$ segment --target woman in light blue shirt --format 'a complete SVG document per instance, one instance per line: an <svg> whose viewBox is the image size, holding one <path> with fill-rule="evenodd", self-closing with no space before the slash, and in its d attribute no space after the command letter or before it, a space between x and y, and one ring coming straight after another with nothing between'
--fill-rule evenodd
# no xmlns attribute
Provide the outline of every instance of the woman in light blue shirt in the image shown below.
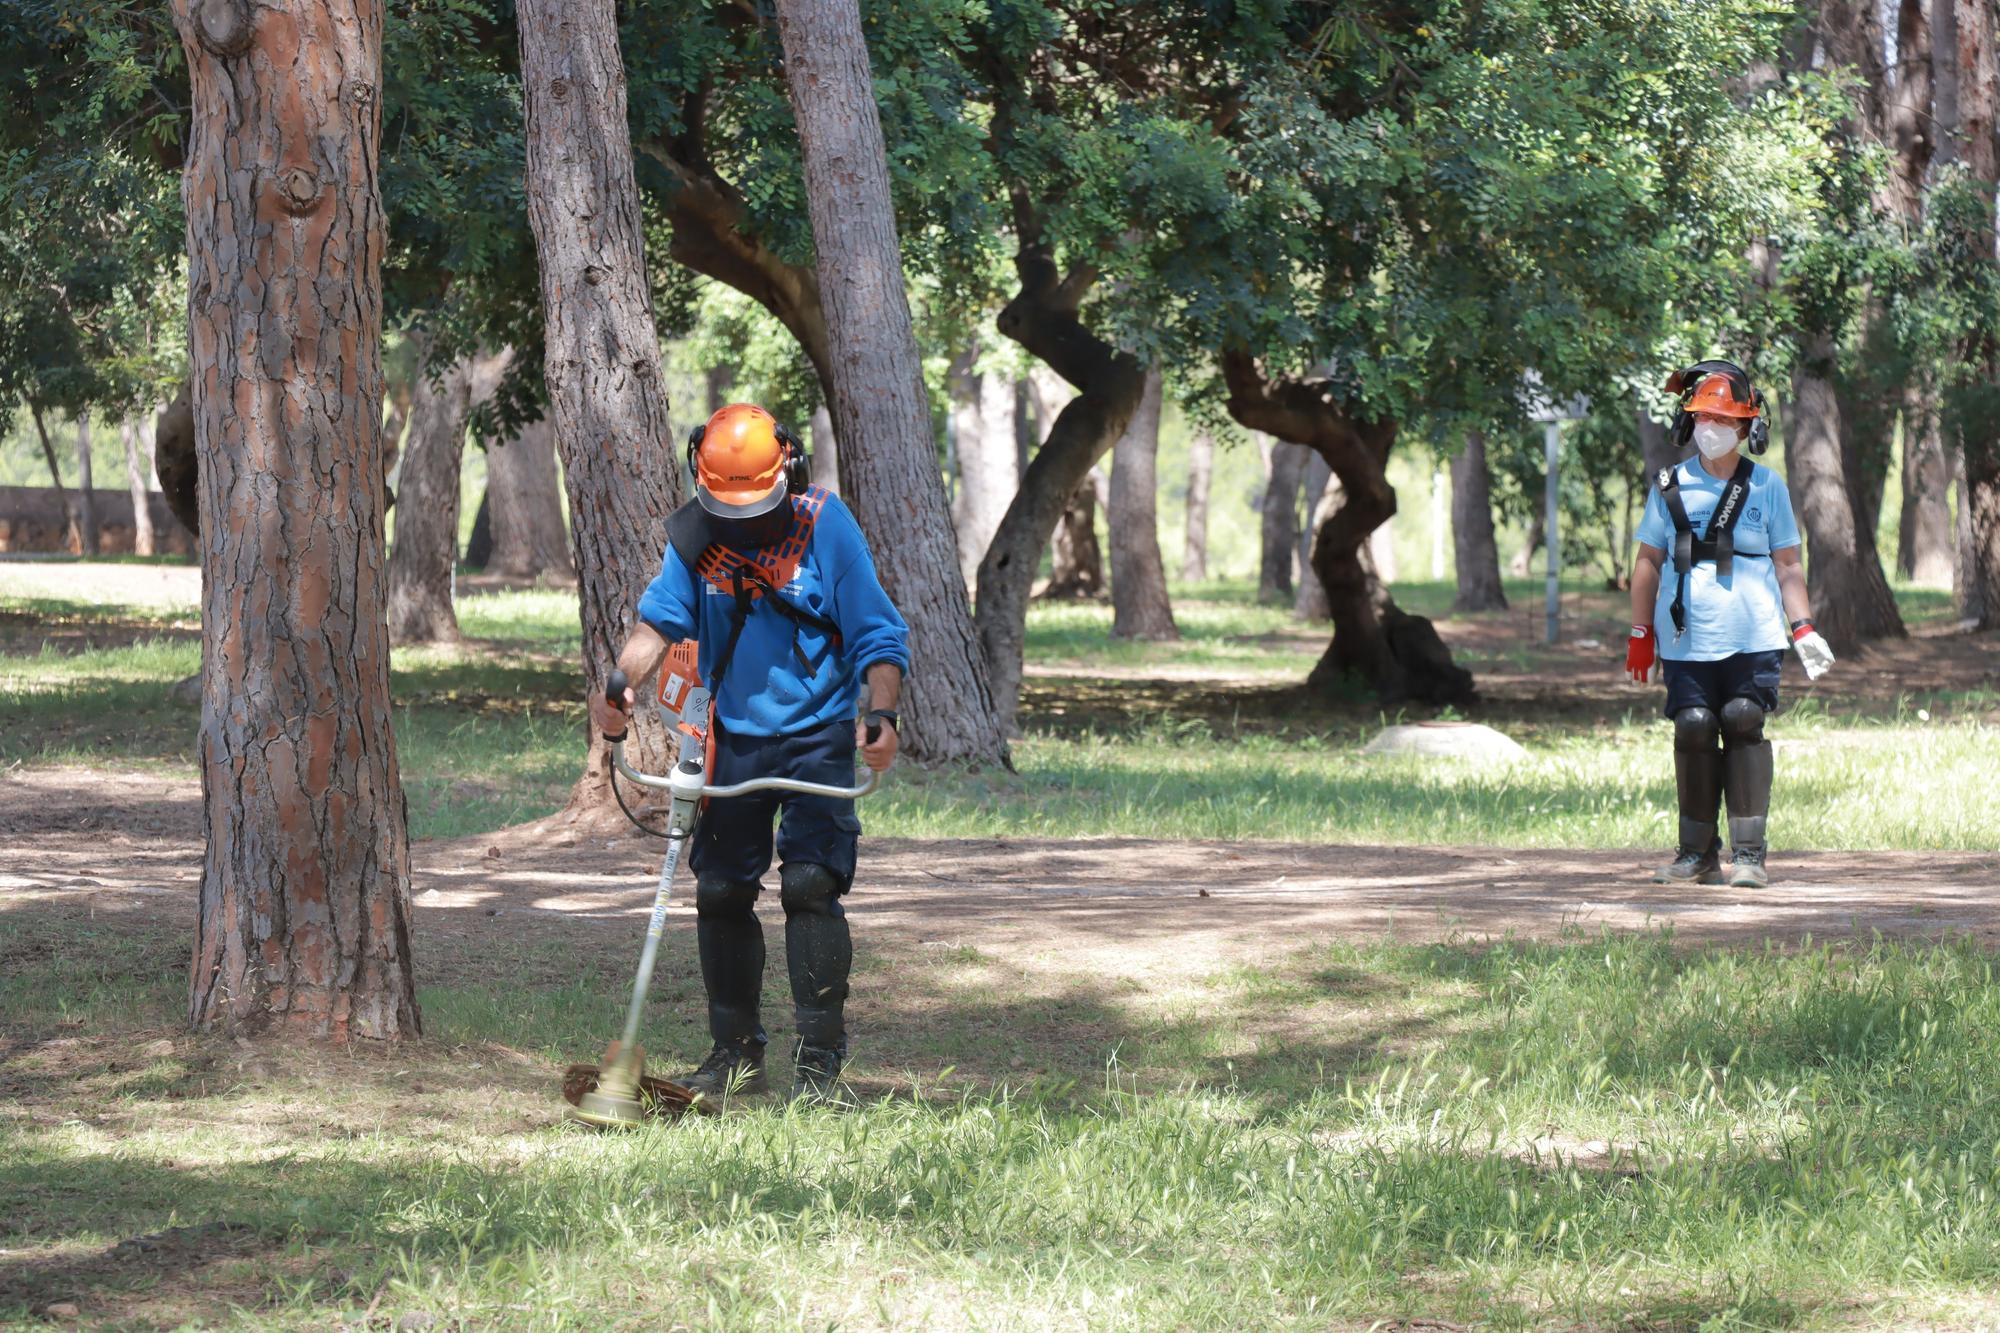
<svg viewBox="0 0 2000 1333"><path fill-rule="evenodd" d="M1666 715L1673 721L1679 820L1678 855L1654 876L1658 882L1722 883L1718 807L1726 793L1732 859L1728 883L1741 887L1766 886L1766 827L1773 773L1772 746L1764 734L1765 717L1776 708L1782 657L1788 642L1796 647L1810 676L1816 677L1834 658L1813 627L1800 557L1800 536L1786 485L1774 472L1743 457L1742 446L1763 452L1762 400L1739 367L1720 361L1702 363L1670 378L1667 389L1684 395L1674 430L1677 442L1695 444L1697 456L1661 474L1638 530L1627 671L1643 684L1658 657L1667 685Z"/></svg>

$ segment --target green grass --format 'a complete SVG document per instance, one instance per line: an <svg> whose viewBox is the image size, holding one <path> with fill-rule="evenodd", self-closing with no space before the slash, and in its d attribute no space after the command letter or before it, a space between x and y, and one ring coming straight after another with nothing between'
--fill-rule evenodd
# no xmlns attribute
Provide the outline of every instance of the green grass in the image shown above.
<svg viewBox="0 0 2000 1333"><path fill-rule="evenodd" d="M1494 1324L1721 1328L1992 1320L2000 1266L2000 987L1990 955L1972 946L1687 952L1662 935L1472 946L1318 945L1212 975L1169 997L1132 987L1088 1062L1037 1084L949 1072L942 1052L899 1094L842 1117L756 1108L617 1138L554 1128L546 1076L495 1059L489 1040L549 1055L593 1044L605 1009L549 975L426 989L432 1049L379 1057L301 1057L182 1040L171 1057L137 1058L114 1035L172 1021L180 999L166 951L140 937L109 932L38 940L46 956L0 979L0 1027L44 1029L58 1013L107 1046L71 1085L29 1060L9 1082L33 1117L0 1121L0 1247L93 1257L133 1235L226 1222L225 1244L255 1259L203 1276L240 1306L232 1325L291 1329L416 1311L478 1327L1322 1327L1404 1316ZM0 1321L65 1296L96 1314L172 1300L174 1279L149 1264L31 1265L0 1289ZM877 1044L907 1043L937 1015L898 1010L898 986L876 987ZM30 939L0 932L0 952L19 958Z"/></svg>

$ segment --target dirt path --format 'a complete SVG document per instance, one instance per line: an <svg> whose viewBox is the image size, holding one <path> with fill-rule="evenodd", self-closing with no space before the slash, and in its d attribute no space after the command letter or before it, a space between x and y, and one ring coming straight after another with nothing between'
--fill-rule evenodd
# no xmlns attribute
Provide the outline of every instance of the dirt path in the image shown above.
<svg viewBox="0 0 2000 1333"><path fill-rule="evenodd" d="M858 933L899 949L976 942L979 952L1026 973L1083 971L1169 983L1323 939L1553 936L1668 923L1688 941L1740 942L1853 936L1966 934L2000 941L2000 854L1798 853L1776 858L1777 884L1764 892L1651 884L1651 854L1260 843L1192 843L1121 839L1034 841L872 839L865 845L863 878L849 904ZM190 912L199 868L199 785L172 776L112 781L82 770L32 769L0 776L0 911L89 910L103 919L129 915L152 922ZM651 903L658 844L635 837L581 838L531 825L477 838L416 845L414 887L421 939L562 934L625 939ZM684 900L671 911L691 920Z"/></svg>

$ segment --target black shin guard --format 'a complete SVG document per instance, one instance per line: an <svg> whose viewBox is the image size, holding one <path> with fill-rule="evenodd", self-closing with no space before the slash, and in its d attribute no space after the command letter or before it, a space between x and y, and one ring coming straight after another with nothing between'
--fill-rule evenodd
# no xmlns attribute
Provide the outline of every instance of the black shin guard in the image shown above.
<svg viewBox="0 0 2000 1333"><path fill-rule="evenodd" d="M711 1036L716 1043L754 1041L761 1045L766 1039L759 1020L759 1003L765 959L765 948L761 926L753 908L762 886L756 881L703 880L698 883L696 891L698 949L708 1002Z"/></svg>
<svg viewBox="0 0 2000 1333"><path fill-rule="evenodd" d="M781 899L785 911L788 967L794 1002L797 1035L805 1045L845 1053L844 1006L852 960L851 936L838 896L843 889L837 876L825 866L809 862L784 865L781 872Z"/></svg>
<svg viewBox="0 0 2000 1333"><path fill-rule="evenodd" d="M1733 698L1723 709L1721 723L1730 841L1734 849L1762 853L1766 842L1766 826L1774 775L1773 747L1763 732L1765 711L1751 700Z"/></svg>
<svg viewBox="0 0 2000 1333"><path fill-rule="evenodd" d="M1716 747L1719 731L1718 718L1707 708L1695 707L1682 710L1674 715L1675 739L1675 761L1679 814L1679 845L1684 850L1706 855L1716 842L1718 808L1724 779L1723 757Z"/></svg>

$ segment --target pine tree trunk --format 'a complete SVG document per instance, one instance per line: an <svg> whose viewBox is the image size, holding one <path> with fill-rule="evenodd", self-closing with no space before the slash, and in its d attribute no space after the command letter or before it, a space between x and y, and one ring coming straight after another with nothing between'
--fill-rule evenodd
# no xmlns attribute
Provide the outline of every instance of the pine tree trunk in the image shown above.
<svg viewBox="0 0 2000 1333"><path fill-rule="evenodd" d="M1045 600L1093 600L1103 597L1107 583L1101 545L1097 535L1098 495L1109 487L1102 474L1094 470L1072 494L1052 538L1050 579L1040 594Z"/></svg>
<svg viewBox="0 0 2000 1333"><path fill-rule="evenodd" d="M395 532L389 560L388 628L393 643L455 642L459 636L453 601L459 510L459 481L466 424L472 405L471 362L462 360L434 370L424 364L428 356L428 338L418 353L418 376L413 386L407 438L398 475Z"/></svg>
<svg viewBox="0 0 2000 1333"><path fill-rule="evenodd" d="M1975 244L1989 263L1995 260L1993 197L2000 177L2000 43L1993 8L1984 0L1958 0L1956 30L1958 130L1964 161L1973 179L1980 183L1983 205ZM1961 543L1961 609L1979 630L2000 626L2000 424L1984 411L1961 432L1962 475L1961 506L1968 519ZM1989 338L1976 352L1986 392L2000 385L2000 347Z"/></svg>
<svg viewBox="0 0 2000 1333"><path fill-rule="evenodd" d="M1213 473L1214 440L1210 431L1198 429L1191 436L1189 446L1189 472L1186 496L1184 548L1180 576L1183 583L1201 583L1208 579L1207 555L1210 493Z"/></svg>
<svg viewBox="0 0 2000 1333"><path fill-rule="evenodd" d="M264 1027L335 1039L413 1037L420 1029L411 964L408 843L390 706L383 547L381 304L382 211L376 184L383 11L377 0L268 0L255 7L218 0L175 0L191 81L191 124L183 189L190 265L189 350L201 513L204 641L199 744L206 838L191 982L190 1018L198 1027Z"/></svg>
<svg viewBox="0 0 2000 1333"><path fill-rule="evenodd" d="M1342 497L1340 485L1324 457L1310 450L1301 488L1307 498L1306 519L1301 528L1298 543L1298 576L1293 609L1295 617L1309 623L1323 623L1330 618L1331 610L1324 587L1313 565L1313 548L1322 524L1339 508Z"/></svg>
<svg viewBox="0 0 2000 1333"><path fill-rule="evenodd" d="M578 572L583 664L588 692L601 693L617 652L635 627L637 603L662 561L665 522L684 497L669 416L643 244L644 222L634 177L615 10L609 0L522 0L517 9L526 115L526 189L529 219L536 238L545 332L545 374L553 428L569 493L573 562ZM583 775L571 793L568 814L580 818L615 818L606 746L593 735ZM669 759L665 736L652 709L638 709L626 745L629 757L645 771L665 772Z"/></svg>
<svg viewBox="0 0 2000 1333"><path fill-rule="evenodd" d="M1147 372L1140 405L1114 445L1108 505L1114 638L1166 642L1180 638L1170 604L1158 531L1157 496L1157 458L1164 380L1158 369Z"/></svg>
<svg viewBox="0 0 2000 1333"><path fill-rule="evenodd" d="M67 516L66 548L70 554L83 554L82 523L79 507L63 480L58 460L53 448L40 407L30 404L30 413L57 497Z"/></svg>
<svg viewBox="0 0 2000 1333"><path fill-rule="evenodd" d="M959 486L952 510L961 574L971 586L975 581L978 567L1020 483L1014 421L1013 382L995 373L976 369L977 348L969 348L956 357L947 372Z"/></svg>
<svg viewBox="0 0 2000 1333"><path fill-rule="evenodd" d="M1310 453L1303 446L1281 442L1272 442L1260 507L1261 525L1261 550L1258 601L1267 604L1282 604L1293 599L1293 572L1299 538L1299 493Z"/></svg>
<svg viewBox="0 0 2000 1333"><path fill-rule="evenodd" d="M86 556L94 556L100 553L100 525L94 493L92 442L89 412L80 410L75 420L79 483L78 489L81 550Z"/></svg>
<svg viewBox="0 0 2000 1333"><path fill-rule="evenodd" d="M1966 478L1964 450L1954 450L1951 460L1958 501L1953 529L1954 551L1954 601L1961 620L1976 626L1986 615L1987 591L1979 561L1970 494Z"/></svg>
<svg viewBox="0 0 2000 1333"><path fill-rule="evenodd" d="M577 580L559 495L562 481L556 461L553 425L546 417L522 426L515 439L491 441L487 448L488 484L486 494L491 545L486 567L490 572L512 578L531 578L545 583L568 585Z"/></svg>
<svg viewBox="0 0 2000 1333"><path fill-rule="evenodd" d="M812 456L814 481L838 496L843 493L840 477L840 454L837 437L833 431L831 413L823 402L812 413L809 424L809 448Z"/></svg>
<svg viewBox="0 0 2000 1333"><path fill-rule="evenodd" d="M1917 583L1948 588L1952 583L1956 558L1949 501L1951 471L1934 402L1922 386L1913 383L1907 387L1903 416L1902 504L1900 517L1897 565L1900 576Z"/></svg>
<svg viewBox="0 0 2000 1333"><path fill-rule="evenodd" d="M129 490L132 496L134 519L133 554L150 557L156 553L156 540L150 505L150 494L145 471L140 462L142 451L138 440L143 426L137 421L129 417L121 424L121 439L124 449Z"/></svg>
<svg viewBox="0 0 2000 1333"><path fill-rule="evenodd" d="M1483 432L1468 431L1464 446L1451 462L1451 517L1456 569L1456 595L1452 609L1456 615L1509 609L1500 574L1491 500L1491 481Z"/></svg>
<svg viewBox="0 0 2000 1333"><path fill-rule="evenodd" d="M832 415L843 449L842 465L857 518L874 552L885 589L911 626L913 671L908 683L903 743L919 762L1007 763L1006 737L995 711L938 468L918 350L913 334L894 220L885 150L856 0L780 0L777 11L789 93L799 134L822 301L834 355Z"/></svg>
<svg viewBox="0 0 2000 1333"><path fill-rule="evenodd" d="M1805 531L1808 584L1817 627L1837 649L1850 650L1870 639L1901 636L1905 631L1872 544L1862 541L1844 473L1839 404L1831 378L1834 350L1831 339L1820 333L1806 339L1792 377L1793 401L1786 422L1787 478Z"/></svg>

